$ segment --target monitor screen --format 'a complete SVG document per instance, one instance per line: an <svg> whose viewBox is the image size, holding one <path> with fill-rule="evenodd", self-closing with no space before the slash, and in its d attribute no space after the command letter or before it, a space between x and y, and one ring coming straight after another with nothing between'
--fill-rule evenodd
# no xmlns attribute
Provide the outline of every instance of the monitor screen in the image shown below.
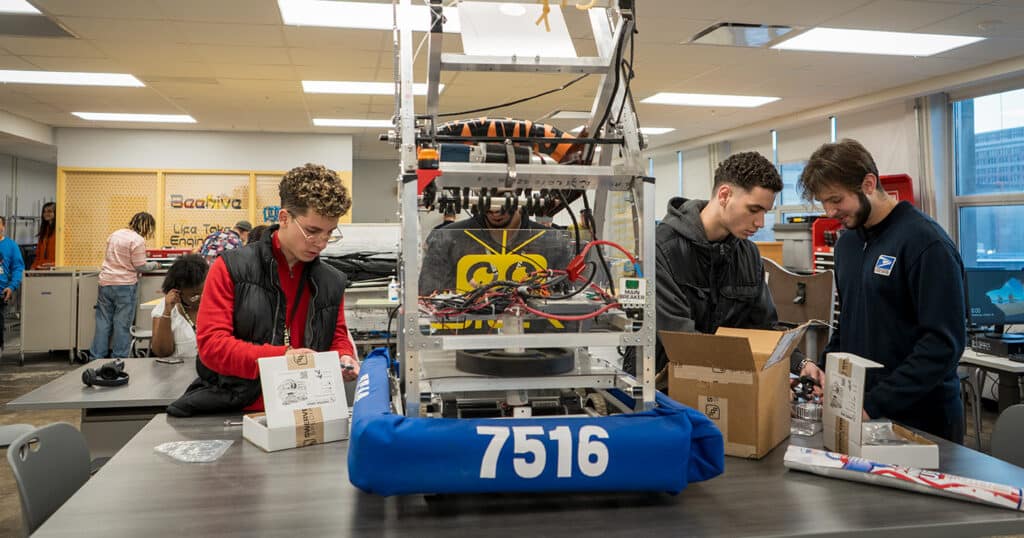
<svg viewBox="0 0 1024 538"><path fill-rule="evenodd" d="M1024 270L988 269L966 269L966 281L968 310L971 322L978 326L997 325L1024 324Z"/></svg>

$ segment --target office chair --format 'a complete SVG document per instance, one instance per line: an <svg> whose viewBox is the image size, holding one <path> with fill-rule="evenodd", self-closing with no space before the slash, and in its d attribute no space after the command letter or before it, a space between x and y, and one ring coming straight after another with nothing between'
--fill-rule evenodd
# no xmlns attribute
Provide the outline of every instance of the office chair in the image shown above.
<svg viewBox="0 0 1024 538"><path fill-rule="evenodd" d="M803 350L807 356L817 361L821 352L830 339L835 322L834 308L835 287L832 270L810 275L801 275L790 272L769 258L762 258L766 273L767 284L777 311L778 318L780 322L798 325L813 319L823 321L831 325L827 330L819 330L809 331L805 338Z"/></svg>
<svg viewBox="0 0 1024 538"><path fill-rule="evenodd" d="M997 458L1018 466L1024 466L1024 452L1020 448L1024 442L1024 404L1017 404L1006 408L999 416L994 426L991 441L991 455Z"/></svg>
<svg viewBox="0 0 1024 538"><path fill-rule="evenodd" d="M130 333L132 337L131 348L131 355L135 357L148 357L150 354L150 347L152 336L152 329L142 329L133 325L130 329Z"/></svg>
<svg viewBox="0 0 1024 538"><path fill-rule="evenodd" d="M87 481L90 475L89 451L84 436L68 423L53 423L22 435L11 444L7 452L7 458L13 473L21 499L24 528L27 534L34 532Z"/></svg>

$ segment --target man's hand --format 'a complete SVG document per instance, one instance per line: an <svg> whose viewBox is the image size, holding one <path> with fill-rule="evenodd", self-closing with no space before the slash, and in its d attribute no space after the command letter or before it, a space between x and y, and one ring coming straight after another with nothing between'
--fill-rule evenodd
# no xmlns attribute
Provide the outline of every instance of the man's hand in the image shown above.
<svg viewBox="0 0 1024 538"><path fill-rule="evenodd" d="M807 376L815 380L816 384L813 389L813 395L820 398L823 394L823 387L825 383L825 376L823 371L813 362L807 361L801 370L800 376Z"/></svg>
<svg viewBox="0 0 1024 538"><path fill-rule="evenodd" d="M344 381L352 381L358 378L360 370L360 365L353 357L346 355L340 356L340 361L342 368L342 374Z"/></svg>
<svg viewBox="0 0 1024 538"><path fill-rule="evenodd" d="M4 288L3 293L3 299L5 303L9 303L13 297L13 293L12 289L8 287L9 288Z"/></svg>

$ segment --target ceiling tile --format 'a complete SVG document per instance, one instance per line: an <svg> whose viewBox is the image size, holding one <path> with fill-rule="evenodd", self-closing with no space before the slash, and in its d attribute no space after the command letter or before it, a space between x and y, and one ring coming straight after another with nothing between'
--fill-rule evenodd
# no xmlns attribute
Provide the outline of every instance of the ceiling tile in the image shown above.
<svg viewBox="0 0 1024 538"><path fill-rule="evenodd" d="M200 60L213 64L224 64L231 63L255 65L287 65L292 63L288 53L288 49L281 47L226 46L220 45L197 45L191 47Z"/></svg>
<svg viewBox="0 0 1024 538"><path fill-rule="evenodd" d="M172 42L185 41L175 22L163 20L145 20L133 19L78 17L66 17L61 19L68 29L81 38L87 40L112 40L135 43Z"/></svg>
<svg viewBox="0 0 1024 538"><path fill-rule="evenodd" d="M183 34L183 38L193 44L211 44L279 47L286 46L281 25L262 25L186 22L177 23Z"/></svg>
<svg viewBox="0 0 1024 538"><path fill-rule="evenodd" d="M95 16L100 13L105 17L133 19L159 19L163 17L162 13L152 0L32 0L32 3L46 14L62 16Z"/></svg>
<svg viewBox="0 0 1024 538"><path fill-rule="evenodd" d="M174 20L208 22L222 22L246 24L277 25L282 23L276 0L153 0L166 18Z"/></svg>
<svg viewBox="0 0 1024 538"><path fill-rule="evenodd" d="M290 80L295 80L295 74L293 68L289 65L251 65L229 64L216 64L212 66L215 76L220 78L253 79Z"/></svg>
<svg viewBox="0 0 1024 538"><path fill-rule="evenodd" d="M959 4L931 4L919 1L889 0L879 0L825 21L822 25L829 27L908 32L969 11L972 7Z"/></svg>
<svg viewBox="0 0 1024 538"><path fill-rule="evenodd" d="M63 71L100 72L120 73L128 71L125 65L114 60L103 58L74 58L39 56L23 56L22 58L42 70Z"/></svg>
<svg viewBox="0 0 1024 538"><path fill-rule="evenodd" d="M0 47L15 55L36 56L51 56L89 58L104 58L105 54L88 42L72 38L28 38L0 36Z"/></svg>

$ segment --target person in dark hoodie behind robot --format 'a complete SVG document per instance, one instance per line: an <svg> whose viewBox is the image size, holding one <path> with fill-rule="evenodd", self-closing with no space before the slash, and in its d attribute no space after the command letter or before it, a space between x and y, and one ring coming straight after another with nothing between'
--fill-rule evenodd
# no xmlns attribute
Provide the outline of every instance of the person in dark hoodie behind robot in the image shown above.
<svg viewBox="0 0 1024 538"><path fill-rule="evenodd" d="M776 195L783 187L781 177L772 163L755 151L731 155L716 168L711 201L675 197L669 201L667 213L656 229L656 330L713 333L721 326L754 329L773 329L777 321L777 313L765 279L763 262L756 245L748 239L765 225L765 214L773 207ZM791 368L823 381L823 374L812 365L808 366L802 353L794 352ZM659 336L656 347L656 371L660 372L669 361ZM624 369L635 375L635 359L630 353L624 363Z"/></svg>

